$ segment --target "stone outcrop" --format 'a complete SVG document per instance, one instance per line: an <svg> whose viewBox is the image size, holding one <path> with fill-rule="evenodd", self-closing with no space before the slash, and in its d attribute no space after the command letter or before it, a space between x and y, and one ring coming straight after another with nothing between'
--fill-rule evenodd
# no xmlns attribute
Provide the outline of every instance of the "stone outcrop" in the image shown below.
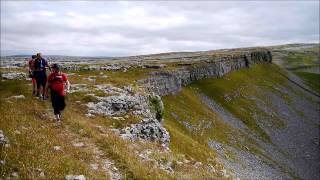
<svg viewBox="0 0 320 180"><path fill-rule="evenodd" d="M2 78L11 80L16 79L25 79L27 77L26 73L20 72L5 72L7 73L2 73L1 76Z"/></svg>
<svg viewBox="0 0 320 180"><path fill-rule="evenodd" d="M144 119L138 123L136 124L130 124L132 125L121 130L121 134L120 136L126 139L141 139L153 141L158 141L167 146L170 140L170 136L168 132L157 119L151 118L147 119Z"/></svg>
<svg viewBox="0 0 320 180"><path fill-rule="evenodd" d="M105 92L112 95L104 97L100 97L96 96L97 102L90 102L86 104L88 108L88 113L85 115L88 117L94 116L94 114L98 114L107 116L123 116L129 113L141 117L142 120L139 122L131 125L120 130L119 133L122 138L133 140L140 139L146 140L157 141L167 146L170 140L170 136L168 132L161 123L162 122L162 118L161 114L163 110L163 104L160 96L151 96L147 94L142 94L133 92L132 87L128 86L123 87L123 89L113 86L109 84L103 84L101 85L96 85L96 88ZM152 103L156 108L152 108L150 104L150 99L154 99L157 101ZM118 118L120 117L113 117Z"/></svg>
<svg viewBox="0 0 320 180"><path fill-rule="evenodd" d="M143 97L138 95L134 96L129 95L125 94L121 94L121 95L108 96L104 97L97 97L98 103L90 102L87 104L88 110L89 108L88 112L94 114L92 113L100 114L108 116L121 115L131 110L137 113L141 110L143 109L142 104L142 99Z"/></svg>
<svg viewBox="0 0 320 180"><path fill-rule="evenodd" d="M203 56L203 60L190 66L178 68L174 70L168 71L164 71L152 72L149 78L143 79L137 82L141 84L149 91L162 96L168 94L178 92L181 88L181 87L189 84L196 80L198 80L213 77L219 77L231 71L236 70L241 68L250 67L251 64L267 62L271 64L272 58L271 52L267 50L260 50L258 51L244 52L243 54L233 55L226 56L218 58L214 58L213 56Z"/></svg>

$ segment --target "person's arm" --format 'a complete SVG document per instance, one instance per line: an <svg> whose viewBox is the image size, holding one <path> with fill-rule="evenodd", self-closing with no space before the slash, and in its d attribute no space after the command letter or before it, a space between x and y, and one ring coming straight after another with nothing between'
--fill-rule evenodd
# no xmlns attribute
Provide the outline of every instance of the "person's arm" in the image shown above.
<svg viewBox="0 0 320 180"><path fill-rule="evenodd" d="M29 71L33 70L31 68L30 59L27 59L27 63L26 63L28 71Z"/></svg>
<svg viewBox="0 0 320 180"><path fill-rule="evenodd" d="M48 97L48 91L50 84L49 80L46 84L45 89L45 97Z"/></svg>
<svg viewBox="0 0 320 180"><path fill-rule="evenodd" d="M69 81L67 80L65 81L66 87L66 91L68 94L70 90L70 86L71 86Z"/></svg>
<svg viewBox="0 0 320 180"><path fill-rule="evenodd" d="M48 90L50 86L51 85L50 80L52 76L52 74L49 74L48 79L47 77L47 82L45 88L45 97L48 97Z"/></svg>
<svg viewBox="0 0 320 180"><path fill-rule="evenodd" d="M45 60L46 64L46 65L49 69L50 72L52 72L52 70L47 60Z"/></svg>

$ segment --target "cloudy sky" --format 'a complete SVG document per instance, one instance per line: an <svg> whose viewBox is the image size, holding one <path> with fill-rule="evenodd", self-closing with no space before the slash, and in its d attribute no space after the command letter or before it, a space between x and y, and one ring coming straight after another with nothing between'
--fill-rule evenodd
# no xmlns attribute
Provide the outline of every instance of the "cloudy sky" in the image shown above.
<svg viewBox="0 0 320 180"><path fill-rule="evenodd" d="M191 51L264 45L305 42L319 42L319 1L268 1L226 1L204 1L200 2L192 1L154 1L148 2L138 1L134 2L116 1L96 1L92 2L78 1L73 2L69 1L1 1L1 55L26 54L32 54L39 51L44 54L86 56L121 56L156 53L172 51Z"/></svg>

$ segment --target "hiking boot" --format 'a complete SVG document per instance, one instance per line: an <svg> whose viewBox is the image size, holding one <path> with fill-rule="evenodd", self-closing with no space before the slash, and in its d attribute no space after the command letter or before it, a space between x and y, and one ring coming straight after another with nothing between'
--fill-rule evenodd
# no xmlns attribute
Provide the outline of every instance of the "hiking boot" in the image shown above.
<svg viewBox="0 0 320 180"><path fill-rule="evenodd" d="M39 100L43 100L43 96L41 95L39 95L37 96Z"/></svg>
<svg viewBox="0 0 320 180"><path fill-rule="evenodd" d="M59 119L59 118L58 114L55 114L54 116L54 120L56 123Z"/></svg>
<svg viewBox="0 0 320 180"><path fill-rule="evenodd" d="M57 120L60 124L61 120L61 114L57 114Z"/></svg>

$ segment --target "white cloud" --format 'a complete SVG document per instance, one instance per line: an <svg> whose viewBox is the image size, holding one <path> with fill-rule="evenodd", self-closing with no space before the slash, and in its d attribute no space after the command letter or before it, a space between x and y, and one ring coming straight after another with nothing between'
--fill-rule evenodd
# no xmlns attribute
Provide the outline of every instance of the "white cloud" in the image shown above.
<svg viewBox="0 0 320 180"><path fill-rule="evenodd" d="M196 2L186 1L182 2L176 1L171 2L159 1L150 2L100 1L88 2L84 1L70 2L39 2L27 1L23 2L17 1L12 2L6 1L1 1L1 55L33 53L39 51L48 54L93 55L118 56L154 53L170 51L191 51L261 45L269 45L281 43L304 42L319 42L319 1L296 2L257 2L253 1L239 2L206 1Z"/></svg>

